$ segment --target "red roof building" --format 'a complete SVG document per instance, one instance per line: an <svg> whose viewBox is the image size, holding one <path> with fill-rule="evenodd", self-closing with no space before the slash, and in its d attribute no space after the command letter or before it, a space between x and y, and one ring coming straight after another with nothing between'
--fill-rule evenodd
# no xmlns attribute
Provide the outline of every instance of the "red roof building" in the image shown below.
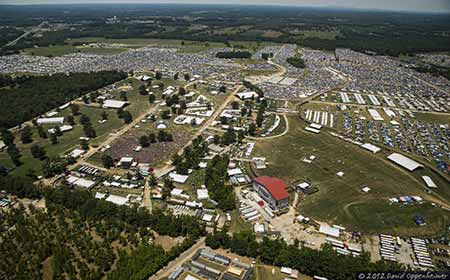
<svg viewBox="0 0 450 280"><path fill-rule="evenodd" d="M264 176L254 178L253 183L253 187L264 200L270 205L273 210L278 210L283 209L288 207L289 194L287 191L288 186L284 181L278 178L274 177Z"/></svg>

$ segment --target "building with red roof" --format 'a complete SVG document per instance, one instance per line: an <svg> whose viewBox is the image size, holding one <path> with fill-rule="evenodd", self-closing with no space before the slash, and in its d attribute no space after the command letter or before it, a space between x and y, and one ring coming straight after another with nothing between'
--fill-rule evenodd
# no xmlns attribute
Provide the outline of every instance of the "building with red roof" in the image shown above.
<svg viewBox="0 0 450 280"><path fill-rule="evenodd" d="M288 208L289 204L289 194L287 191L288 186L284 181L278 178L274 177L264 176L254 178L253 183L253 187L258 193L272 209L276 212L284 210Z"/></svg>

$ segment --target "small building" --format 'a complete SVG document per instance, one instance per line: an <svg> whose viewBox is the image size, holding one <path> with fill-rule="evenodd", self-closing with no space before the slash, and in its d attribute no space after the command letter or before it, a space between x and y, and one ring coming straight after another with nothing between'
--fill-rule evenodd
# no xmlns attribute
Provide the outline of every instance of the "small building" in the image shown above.
<svg viewBox="0 0 450 280"><path fill-rule="evenodd" d="M431 178L432 177L426 176L422 176L422 180L423 179L425 183L428 188L437 188L437 186Z"/></svg>
<svg viewBox="0 0 450 280"><path fill-rule="evenodd" d="M129 103L122 101L114 100L108 99L110 100L105 100L102 107L108 109L118 109L123 108Z"/></svg>
<svg viewBox="0 0 450 280"><path fill-rule="evenodd" d="M122 168L123 168L127 169L131 167L133 163L133 158L131 157L122 157L118 163L117 165Z"/></svg>
<svg viewBox="0 0 450 280"><path fill-rule="evenodd" d="M411 172L415 170L420 167L424 167L422 165L411 159L398 153L393 153L387 157L388 159L397 164L401 166Z"/></svg>
<svg viewBox="0 0 450 280"><path fill-rule="evenodd" d="M122 205L126 205L128 202L128 198L120 196L110 194L105 200L109 202L113 203L120 206Z"/></svg>
<svg viewBox="0 0 450 280"><path fill-rule="evenodd" d="M62 125L64 122L64 117L55 117L51 118L41 118L37 119L37 124L40 125L49 125L58 124Z"/></svg>
<svg viewBox="0 0 450 280"><path fill-rule="evenodd" d="M3 142L5 141L0 140L0 151L2 151L6 146L7 145Z"/></svg>
<svg viewBox="0 0 450 280"><path fill-rule="evenodd" d="M288 187L284 181L278 178L274 177L264 176L254 178L253 183L253 187L256 191L266 202L275 212L283 210L288 208L289 204L289 194L287 191Z"/></svg>
<svg viewBox="0 0 450 280"><path fill-rule="evenodd" d="M253 99L258 97L258 94L254 91L248 91L250 92L245 92L237 93L236 96L240 98L242 100L249 99Z"/></svg>

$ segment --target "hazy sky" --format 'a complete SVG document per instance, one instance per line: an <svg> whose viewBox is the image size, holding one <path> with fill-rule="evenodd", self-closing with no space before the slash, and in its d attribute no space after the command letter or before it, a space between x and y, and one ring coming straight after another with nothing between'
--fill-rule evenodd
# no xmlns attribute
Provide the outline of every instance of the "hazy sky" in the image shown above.
<svg viewBox="0 0 450 280"><path fill-rule="evenodd" d="M236 4L260 4L283 5L308 6L311 7L337 7L346 8L369 9L379 9L404 11L427 12L450 12L450 0L333 0L274 0L270 1L254 0L0 0L0 4L73 4L96 3L181 3Z"/></svg>

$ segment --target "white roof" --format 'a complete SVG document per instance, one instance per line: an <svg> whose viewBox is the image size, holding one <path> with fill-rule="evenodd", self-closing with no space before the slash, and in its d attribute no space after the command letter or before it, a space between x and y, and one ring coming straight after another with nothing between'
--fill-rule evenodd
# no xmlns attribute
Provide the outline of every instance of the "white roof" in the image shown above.
<svg viewBox="0 0 450 280"><path fill-rule="evenodd" d="M364 187L363 189L362 187L362 191L366 193L370 191L371 189L368 187Z"/></svg>
<svg viewBox="0 0 450 280"><path fill-rule="evenodd" d="M339 237L340 233L340 230L336 228L325 225L320 225L319 232L321 233L335 237Z"/></svg>
<svg viewBox="0 0 450 280"><path fill-rule="evenodd" d="M208 199L209 197L208 190L206 189L198 189L197 192L197 198L200 200Z"/></svg>
<svg viewBox="0 0 450 280"><path fill-rule="evenodd" d="M4 142L5 141L0 140L0 149L2 149L7 146L6 145Z"/></svg>
<svg viewBox="0 0 450 280"><path fill-rule="evenodd" d="M133 158L131 157L122 157L119 162L120 163L128 162L132 162L133 160Z"/></svg>
<svg viewBox="0 0 450 280"><path fill-rule="evenodd" d="M175 188L169 193L173 196L179 196L181 195L183 191L182 189Z"/></svg>
<svg viewBox="0 0 450 280"><path fill-rule="evenodd" d="M311 123L310 126L311 128L319 130L322 128L322 125L315 123Z"/></svg>
<svg viewBox="0 0 450 280"><path fill-rule="evenodd" d="M69 125L64 125L60 126L60 131L62 132L69 131L73 129L73 126Z"/></svg>
<svg viewBox="0 0 450 280"><path fill-rule="evenodd" d="M306 188L310 187L310 184L306 182L301 182L303 183L298 184L298 187L302 189L306 189Z"/></svg>
<svg viewBox="0 0 450 280"><path fill-rule="evenodd" d="M376 153L380 151L382 149L372 144L368 143L365 143L361 145L361 147L374 153Z"/></svg>
<svg viewBox="0 0 450 280"><path fill-rule="evenodd" d="M390 160L401 166L410 171L413 171L419 167L423 167L422 165L415 161L401 154L397 153L393 153L387 157Z"/></svg>
<svg viewBox="0 0 450 280"><path fill-rule="evenodd" d="M95 197L97 199L104 199L105 198L107 194L98 192L96 192Z"/></svg>
<svg viewBox="0 0 450 280"><path fill-rule="evenodd" d="M384 120L377 110L373 109L368 109L368 111L372 118L376 121L382 121Z"/></svg>
<svg viewBox="0 0 450 280"><path fill-rule="evenodd" d="M437 186L432 179L428 176L422 176L422 178L427 186L427 187L432 188L437 188Z"/></svg>
<svg viewBox="0 0 450 280"><path fill-rule="evenodd" d="M342 177L344 174L344 172L340 171L336 173L337 176Z"/></svg>
<svg viewBox="0 0 450 280"><path fill-rule="evenodd" d="M311 132L316 133L316 134L320 133L320 130L315 129L310 127L306 127L305 130Z"/></svg>
<svg viewBox="0 0 450 280"><path fill-rule="evenodd" d="M174 172L170 173L169 172L169 176L171 180L177 183L181 183L182 184L186 182L189 176L187 175L181 175Z"/></svg>
<svg viewBox="0 0 450 280"><path fill-rule="evenodd" d="M64 122L64 117L54 117L52 118L40 118L37 120L37 124L63 124Z"/></svg>
<svg viewBox="0 0 450 280"><path fill-rule="evenodd" d="M242 170L239 168L235 168L233 169L228 169L228 171L227 171L229 176L233 176L242 174Z"/></svg>
<svg viewBox="0 0 450 280"><path fill-rule="evenodd" d="M186 280L200 280L200 279L189 274L183 279Z"/></svg>
<svg viewBox="0 0 450 280"><path fill-rule="evenodd" d="M95 185L96 182L91 180L89 180L82 178L80 178L73 183L73 184L79 187L88 188L90 188Z"/></svg>
<svg viewBox="0 0 450 280"><path fill-rule="evenodd" d="M114 100L108 99L110 100L105 100L103 104L103 108L112 108L117 109L122 108L128 103L123 101Z"/></svg>
<svg viewBox="0 0 450 280"><path fill-rule="evenodd" d="M212 221L213 217L211 214L204 214L202 218L202 220L208 222Z"/></svg>
<svg viewBox="0 0 450 280"><path fill-rule="evenodd" d="M117 205L125 205L128 201L129 200L125 197L114 195L110 194L108 198L106 198L106 201L111 202Z"/></svg>
<svg viewBox="0 0 450 280"><path fill-rule="evenodd" d="M241 99L249 99L257 97L258 95L257 93L253 91L248 91L250 92L242 92L237 94L237 96Z"/></svg>
<svg viewBox="0 0 450 280"><path fill-rule="evenodd" d="M291 274L292 272L292 268L285 267L281 267L281 270L279 270L283 273L287 274Z"/></svg>

